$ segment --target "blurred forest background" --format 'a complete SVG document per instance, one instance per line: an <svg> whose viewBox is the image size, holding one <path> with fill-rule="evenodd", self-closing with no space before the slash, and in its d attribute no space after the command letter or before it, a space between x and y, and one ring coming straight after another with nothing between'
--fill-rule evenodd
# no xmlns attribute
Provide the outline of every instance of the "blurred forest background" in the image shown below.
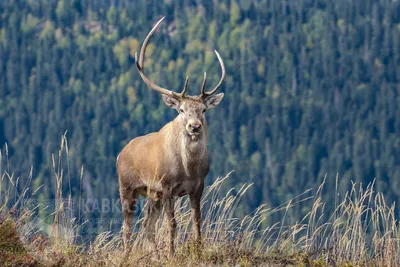
<svg viewBox="0 0 400 267"><path fill-rule="evenodd" d="M226 65L227 77L221 91L225 93L225 98L217 109L208 112L211 170L207 183L235 169L226 185L226 189L248 183L255 183L250 193L245 196L241 206L242 213L248 212L263 203L276 206L310 188L317 188L327 173L327 198L333 209L335 181L337 176L339 192L347 191L355 181L365 185L376 179L376 189L383 192L389 201L400 201L400 26L400 1L390 0L281 0L235 0L210 1L181 0L175 1L79 0L1 0L0 5L0 142L2 149L2 167L21 177L18 183L21 191L33 165L31 192L43 185L37 194L41 200L55 199L55 187L52 154L57 158L61 137L67 129L68 147L68 164L64 163L64 196L71 192L75 199L81 192L84 199L118 199L119 194L115 163L118 153L130 139L157 130L177 115L164 105L159 94L147 88L139 76L134 64L134 54L155 22L165 15L166 19L151 41L146 54L146 73L159 84L172 90L181 91L186 74L190 76L189 94L199 94L204 70L208 73L210 87L219 82L220 68L213 50L219 51ZM86 218L123 217L119 214L92 212L85 214ZM296 218L309 210L301 205L287 214ZM7 144L9 163L5 158ZM85 169L81 181L81 166Z"/></svg>

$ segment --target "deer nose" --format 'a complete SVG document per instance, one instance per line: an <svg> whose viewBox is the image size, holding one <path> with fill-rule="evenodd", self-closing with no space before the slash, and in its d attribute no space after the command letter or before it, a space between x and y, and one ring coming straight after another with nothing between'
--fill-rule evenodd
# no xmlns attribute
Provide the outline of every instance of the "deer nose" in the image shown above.
<svg viewBox="0 0 400 267"><path fill-rule="evenodd" d="M194 132L199 132L201 128L201 124L197 123L199 124L191 124L189 125L190 129Z"/></svg>

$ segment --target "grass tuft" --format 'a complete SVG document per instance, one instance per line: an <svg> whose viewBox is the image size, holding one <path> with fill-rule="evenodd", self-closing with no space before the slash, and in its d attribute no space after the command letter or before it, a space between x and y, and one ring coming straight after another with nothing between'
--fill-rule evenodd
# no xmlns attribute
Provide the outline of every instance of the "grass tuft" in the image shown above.
<svg viewBox="0 0 400 267"><path fill-rule="evenodd" d="M40 266L39 262L33 257L28 253L20 237L20 235L17 231L17 226L13 220L9 219L5 219L0 217L0 266Z"/></svg>

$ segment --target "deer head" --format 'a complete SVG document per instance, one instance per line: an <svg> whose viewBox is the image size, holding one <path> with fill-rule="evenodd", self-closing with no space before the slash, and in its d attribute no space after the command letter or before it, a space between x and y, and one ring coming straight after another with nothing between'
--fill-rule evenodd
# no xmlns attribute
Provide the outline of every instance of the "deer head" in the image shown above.
<svg viewBox="0 0 400 267"><path fill-rule="evenodd" d="M156 24L146 37L140 50L139 58L137 57L137 53L135 53L135 57L136 65L139 71L140 76L147 85L154 90L162 94L162 98L165 104L169 107L177 110L178 114L177 118L188 135L192 136L193 138L202 134L205 125L205 113L208 109L213 108L219 104L224 97L224 93L215 94L221 86L225 76L225 67L222 59L217 51L215 51L222 70L221 78L218 84L210 91L205 91L206 83L206 73L204 73L204 77L201 89L201 94L197 96L188 96L186 95L188 84L188 76L186 79L183 89L180 94L159 86L150 80L144 73L144 58L147 45L151 37L165 17L162 17Z"/></svg>

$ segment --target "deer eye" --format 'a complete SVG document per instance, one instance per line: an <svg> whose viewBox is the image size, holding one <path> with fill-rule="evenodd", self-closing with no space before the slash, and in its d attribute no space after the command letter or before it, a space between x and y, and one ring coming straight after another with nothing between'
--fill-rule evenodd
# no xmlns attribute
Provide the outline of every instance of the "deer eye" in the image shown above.
<svg viewBox="0 0 400 267"><path fill-rule="evenodd" d="M206 111L206 109L203 109L202 113L205 113Z"/></svg>

